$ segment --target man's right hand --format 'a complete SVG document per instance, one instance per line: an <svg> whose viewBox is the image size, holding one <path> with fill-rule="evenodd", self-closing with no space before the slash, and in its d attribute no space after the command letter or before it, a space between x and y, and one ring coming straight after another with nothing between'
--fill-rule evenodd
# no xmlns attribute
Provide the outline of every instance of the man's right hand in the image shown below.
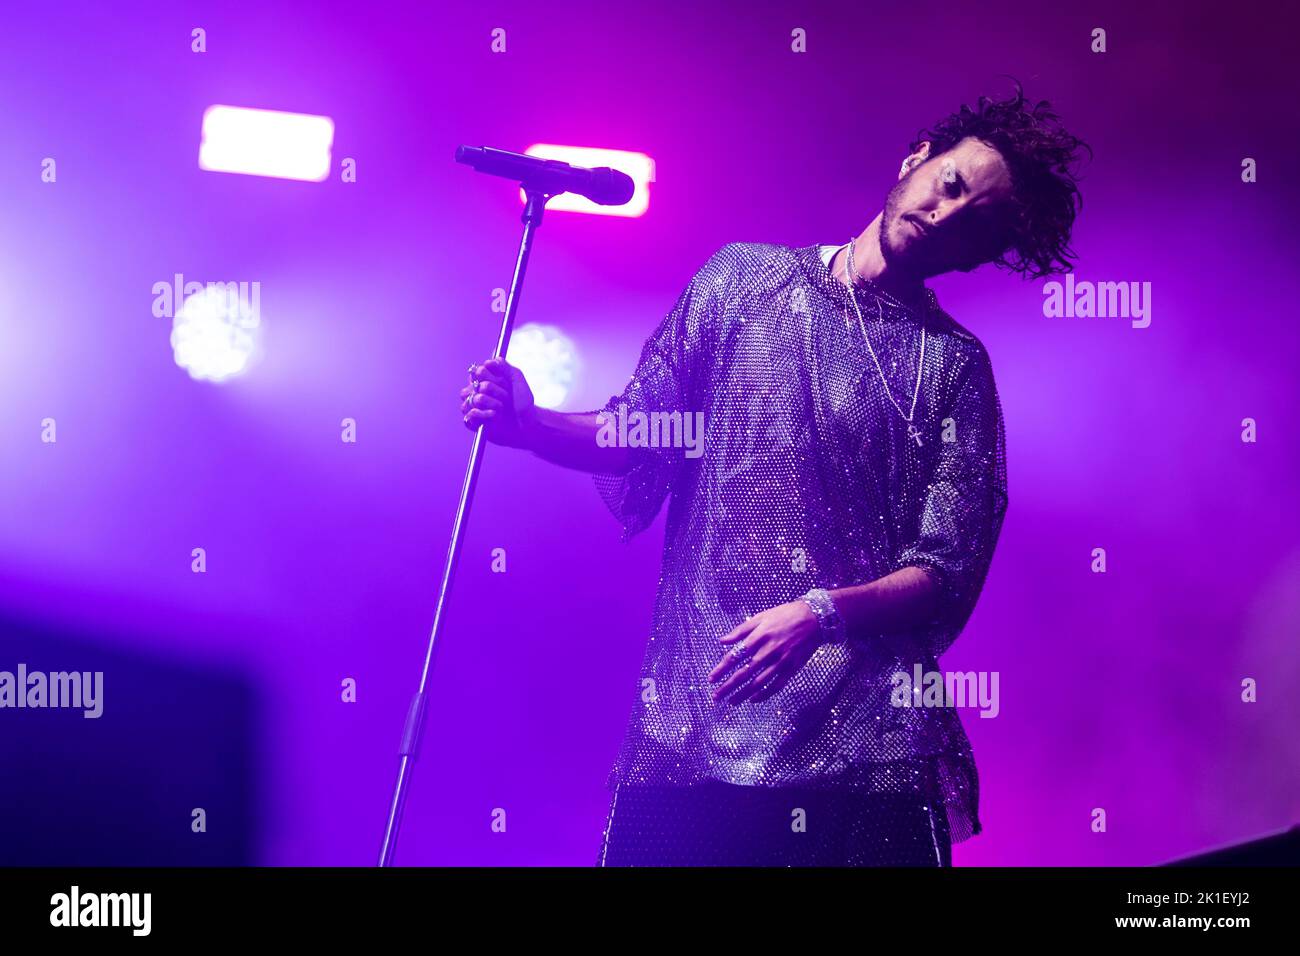
<svg viewBox="0 0 1300 956"><path fill-rule="evenodd" d="M483 425L485 437L492 443L512 447L529 448L537 411L531 390L523 374L503 358L491 358L472 367L470 374L477 381L467 385L460 390L462 418L466 428L472 431Z"/></svg>

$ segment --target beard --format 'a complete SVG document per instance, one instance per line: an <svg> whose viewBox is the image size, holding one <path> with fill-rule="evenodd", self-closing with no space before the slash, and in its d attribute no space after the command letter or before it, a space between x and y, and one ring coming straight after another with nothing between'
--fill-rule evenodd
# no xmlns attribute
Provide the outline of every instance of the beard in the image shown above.
<svg viewBox="0 0 1300 956"><path fill-rule="evenodd" d="M885 200L880 231L879 243L882 258L886 265L903 272L907 267L906 257L893 241L893 227L899 216L899 209L901 198L912 176L916 172L914 167L889 190Z"/></svg>

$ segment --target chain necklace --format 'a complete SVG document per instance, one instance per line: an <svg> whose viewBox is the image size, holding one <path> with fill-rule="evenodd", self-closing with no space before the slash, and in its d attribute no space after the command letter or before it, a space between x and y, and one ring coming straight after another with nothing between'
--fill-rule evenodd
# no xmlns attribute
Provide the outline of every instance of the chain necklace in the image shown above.
<svg viewBox="0 0 1300 956"><path fill-rule="evenodd" d="M846 266L849 283L849 296L853 303L861 331L879 375L887 397L907 424L908 436L915 441L918 447L922 445L921 431L912 423L922 378L926 337L925 316L921 318L922 325L918 374L909 412L905 414L893 397L876 354L871 344L857 299L854 284L856 273L854 266L853 248L855 237L851 237L846 246L847 252ZM891 298L873 288L880 320L883 326L883 309L880 303L880 297L890 298L891 303L904 307Z"/></svg>

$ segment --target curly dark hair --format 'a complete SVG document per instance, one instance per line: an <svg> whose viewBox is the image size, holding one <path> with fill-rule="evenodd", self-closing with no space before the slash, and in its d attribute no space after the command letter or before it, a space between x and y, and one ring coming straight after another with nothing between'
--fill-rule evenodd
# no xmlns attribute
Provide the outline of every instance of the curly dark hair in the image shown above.
<svg viewBox="0 0 1300 956"><path fill-rule="evenodd" d="M1001 154L1011 173L1013 184L1012 211L1000 240L1002 251L990 261L1029 280L1070 271L1077 255L1068 244L1076 215L1083 205L1074 169L1080 147L1092 157L1092 148L1065 130L1047 100L1029 104L1018 81L1013 78L1015 93L1003 101L980 96L975 109L963 104L960 109L919 134L908 150L915 153L924 141L930 142L930 160L938 157L969 136L981 140ZM966 263L962 271L969 271L980 263Z"/></svg>

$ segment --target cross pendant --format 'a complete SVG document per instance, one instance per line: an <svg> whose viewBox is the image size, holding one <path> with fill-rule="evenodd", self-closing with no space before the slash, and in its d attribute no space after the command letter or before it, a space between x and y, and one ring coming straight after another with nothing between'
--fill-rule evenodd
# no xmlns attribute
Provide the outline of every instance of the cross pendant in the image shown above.
<svg viewBox="0 0 1300 956"><path fill-rule="evenodd" d="M922 444L921 433L915 425L909 423L908 428L908 434L916 443L919 448Z"/></svg>

